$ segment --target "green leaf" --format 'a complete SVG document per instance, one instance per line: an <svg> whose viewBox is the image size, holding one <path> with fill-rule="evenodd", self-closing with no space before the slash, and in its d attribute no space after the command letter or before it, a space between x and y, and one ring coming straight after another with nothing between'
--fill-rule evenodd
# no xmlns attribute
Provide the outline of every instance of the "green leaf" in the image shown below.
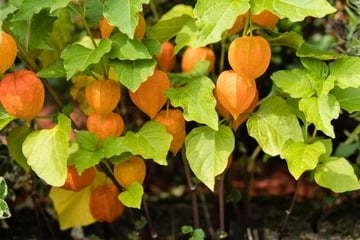
<svg viewBox="0 0 360 240"><path fill-rule="evenodd" d="M360 59L359 57L351 56L344 56L344 57L337 59L334 63L330 65L330 74L336 78L336 83L335 81L336 86L337 86L343 89L348 88L359 88L360 86L360 71L359 73L360 65Z"/></svg>
<svg viewBox="0 0 360 240"><path fill-rule="evenodd" d="M85 6L86 15L85 17L88 24L92 24L96 25L100 23L99 22L101 18L103 15L103 5L102 0L85 0L87 1L83 1L83 2Z"/></svg>
<svg viewBox="0 0 360 240"><path fill-rule="evenodd" d="M37 72L36 75L41 78L59 78L67 76L64 68L64 63L62 59L59 59L47 67L44 68Z"/></svg>
<svg viewBox="0 0 360 240"><path fill-rule="evenodd" d="M316 183L323 187L331 189L334 192L339 193L356 190L360 189L360 185L357 177L351 164L344 158L330 157L324 161L315 168L315 174L314 176Z"/></svg>
<svg viewBox="0 0 360 240"><path fill-rule="evenodd" d="M323 154L326 153L326 149L323 143L319 141L311 144L306 144L303 142L297 142L290 139L286 142L281 150L280 157L286 160L289 170L293 177L297 180L305 171L314 169L317 165L319 161L319 157Z"/></svg>
<svg viewBox="0 0 360 240"><path fill-rule="evenodd" d="M135 208L140 209L141 207L142 198L144 193L144 191L143 187L140 183L136 182L132 182L126 190L120 193L118 197L122 204L130 208Z"/></svg>
<svg viewBox="0 0 360 240"><path fill-rule="evenodd" d="M7 196L8 192L8 188L5 180L4 177L0 176L0 199L5 199Z"/></svg>
<svg viewBox="0 0 360 240"><path fill-rule="evenodd" d="M3 20L4 20L10 15L17 11L19 9L16 6L11 3L9 3L5 6L7 7L4 7L0 5L0 22L1 24ZM2 24L0 25L1 27L2 25Z"/></svg>
<svg viewBox="0 0 360 240"><path fill-rule="evenodd" d="M80 172L81 172L90 167L99 164L100 162L105 156L104 150L102 149L95 151L91 151L81 148L76 152L74 154L73 159L76 166L76 169Z"/></svg>
<svg viewBox="0 0 360 240"><path fill-rule="evenodd" d="M186 155L189 165L195 176L203 182L210 190L214 191L215 177L222 173L225 169L230 155L234 149L235 141L234 135L230 128L220 124L218 132L207 126L198 127L193 129L187 136L185 140L186 151Z"/></svg>
<svg viewBox="0 0 360 240"><path fill-rule="evenodd" d="M313 88L313 81L314 83L313 77L310 72L304 69L294 69L290 70L281 70L273 73L271 78L276 85L285 92L289 94L291 97L296 98L308 97L312 96L315 92Z"/></svg>
<svg viewBox="0 0 360 240"><path fill-rule="evenodd" d="M214 0L199 0L196 4L194 10L195 19L189 21L179 33L176 39L177 47L176 45L175 52L185 46L200 47L213 43L220 42L223 32L231 28L239 15L246 12L249 8L249 2L245 0L224 0L220 1Z"/></svg>
<svg viewBox="0 0 360 240"><path fill-rule="evenodd" d="M112 48L110 52L110 58L114 59L115 58L116 58L120 60L126 60L147 59L152 59L152 56L148 51L146 47L141 41L137 40L137 38L133 39L131 39L126 35L120 32L116 32L118 33L112 35L111 37L112 43Z"/></svg>
<svg viewBox="0 0 360 240"><path fill-rule="evenodd" d="M10 209L9 208L7 204L7 202L2 199L0 199L0 219L3 219L11 217Z"/></svg>
<svg viewBox="0 0 360 240"><path fill-rule="evenodd" d="M338 118L340 111L340 105L334 96L329 94L329 95L325 96L306 98L301 99L299 102L299 108L305 115L307 121L314 124L316 128L320 130L325 134L330 137L334 138L335 136L334 130L332 124L331 126L331 121Z"/></svg>
<svg viewBox="0 0 360 240"><path fill-rule="evenodd" d="M41 12L33 16L31 22L30 35L28 45L29 49L47 49L51 50L53 48L51 44L50 38L50 34L48 33L52 32L53 24L56 19L57 18L49 16L46 11L41 11Z"/></svg>
<svg viewBox="0 0 360 240"><path fill-rule="evenodd" d="M70 0L51 0L51 6L50 13L52 13L57 10L60 9L64 8L72 1Z"/></svg>
<svg viewBox="0 0 360 240"><path fill-rule="evenodd" d="M261 35L267 39L272 46L285 46L293 48L297 51L304 42L303 36L299 34L299 33L291 31L282 33L278 32L277 33L271 32L271 33L266 30L262 30L261 32L262 34Z"/></svg>
<svg viewBox="0 0 360 240"><path fill-rule="evenodd" d="M13 120L15 119L15 118L8 114L1 104L0 105L0 130L1 130L6 126Z"/></svg>
<svg viewBox="0 0 360 240"><path fill-rule="evenodd" d="M161 19L154 25L149 27L147 30L146 36L149 38L157 40L161 42L163 42L170 39L176 35L188 21L193 19L193 17L186 14L183 14L183 15L171 18L172 19L164 19L166 20Z"/></svg>
<svg viewBox="0 0 360 240"><path fill-rule="evenodd" d="M37 175L50 185L56 186L60 186L64 184L67 174L68 141L71 127L71 122L69 118L62 114L58 115L58 123L53 129L45 129L38 131L34 131L27 136L23 144L22 149L25 156L28 160L28 163Z"/></svg>
<svg viewBox="0 0 360 240"><path fill-rule="evenodd" d="M291 139L295 141L303 141L302 130L295 114L291 112L291 111L285 100L280 97L273 96L267 99L261 104L259 110L250 116L250 117L247 121L247 128L250 136L256 139L264 152L272 156L275 156L281 153L281 149L287 140Z"/></svg>
<svg viewBox="0 0 360 240"><path fill-rule="evenodd" d="M157 163L161 165L167 165L167 161L166 157L172 140L172 135L169 134L166 129L163 125L155 121L147 121L142 127L139 131L135 133L129 130L124 137L124 145L130 150L133 155L140 155L146 159L152 159Z"/></svg>
<svg viewBox="0 0 360 240"><path fill-rule="evenodd" d="M171 88L166 91L165 95L170 99L171 103L174 107L179 107L183 108L184 112L184 116L185 120L190 121L194 121L205 124L217 131L218 127L218 117L217 113L215 109L216 104L216 100L213 94L213 90L215 86L213 82L208 77L204 76L200 76L192 79L186 86L179 88Z"/></svg>
<svg viewBox="0 0 360 240"><path fill-rule="evenodd" d="M152 75L154 71L156 65L156 61L152 59L146 59L142 60L129 61L127 60L121 61L111 61L110 64L114 69L116 75L120 82L131 91L135 92L142 82L146 81L148 77Z"/></svg>
<svg viewBox="0 0 360 240"><path fill-rule="evenodd" d="M347 88L343 89L336 87L331 91L331 94L335 96L340 105L340 107L350 113L352 113L356 111L360 111L360 88Z"/></svg>
<svg viewBox="0 0 360 240"><path fill-rule="evenodd" d="M183 85L188 83L195 78L197 78L203 76L207 76L208 74L208 67L210 63L211 62L204 60L206 61L200 61L196 62L194 69L190 72L186 72L170 73L172 72L167 73L167 74L172 85L173 86Z"/></svg>
<svg viewBox="0 0 360 240"><path fill-rule="evenodd" d="M328 1L324 0L309 1L307 0L258 0L254 2L254 6L252 6L252 10L254 14L258 14L266 9L270 10L281 18L289 18L293 22L302 21L306 17L310 16L320 18L332 13L333 13L337 10L329 4Z"/></svg>
<svg viewBox="0 0 360 240"><path fill-rule="evenodd" d="M131 148L130 150L124 143L124 137L115 138L111 137L107 137L103 142L103 147L105 152L105 156L106 158L110 158L114 156L117 156L122 155L122 154L131 152Z"/></svg>
<svg viewBox="0 0 360 240"><path fill-rule="evenodd" d="M24 125L22 126L17 127L10 132L7 138L8 148L10 156L28 173L30 170L30 166L27 164L27 160L24 155L22 151L22 146L25 139L32 131L32 129Z"/></svg>
<svg viewBox="0 0 360 240"><path fill-rule="evenodd" d="M318 46L310 44L311 43L304 42L301 46L296 52L296 55L299 57L313 58L321 60L333 60L339 57L341 55L335 52L323 50L318 48Z"/></svg>
<svg viewBox="0 0 360 240"><path fill-rule="evenodd" d="M96 151L98 148L99 142L99 138L93 133L89 131L84 130L80 130L80 131L77 130L75 131L76 135L76 139L79 144L80 147L87 150L92 151Z"/></svg>
<svg viewBox="0 0 360 240"><path fill-rule="evenodd" d="M303 66L309 71L324 79L329 76L329 68L327 64L323 61L313 58L302 58L300 59Z"/></svg>
<svg viewBox="0 0 360 240"><path fill-rule="evenodd" d="M89 65L93 64L98 63L104 54L109 52L111 48L111 40L107 39L102 39L96 49L90 49L78 44L72 44L65 48L61 55L61 58L64 59L64 66L66 73L67 79L69 79L73 76L80 71L84 71Z"/></svg>
<svg viewBox="0 0 360 240"><path fill-rule="evenodd" d="M135 14L138 12L142 12L142 4L148 4L150 0L134 0L130 1L126 0L110 0L104 2L104 10L103 14L110 24L117 27L121 32L127 35L130 39L134 39L134 34L138 21L138 16Z"/></svg>
<svg viewBox="0 0 360 240"><path fill-rule="evenodd" d="M21 7L20 7L18 12L16 13L12 19L12 21L27 21L31 19L33 15L38 13L42 10L48 8L50 8L52 4L52 1L50 0L24 0L22 3Z"/></svg>

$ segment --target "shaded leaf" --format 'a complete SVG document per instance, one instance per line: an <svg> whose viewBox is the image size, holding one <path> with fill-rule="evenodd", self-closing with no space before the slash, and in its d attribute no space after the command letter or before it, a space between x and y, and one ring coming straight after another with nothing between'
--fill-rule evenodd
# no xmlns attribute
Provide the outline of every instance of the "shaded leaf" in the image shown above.
<svg viewBox="0 0 360 240"><path fill-rule="evenodd" d="M138 12L142 12L142 4L148 4L150 0L134 0L130 1L126 0L110 0L104 2L104 6L103 13L105 17L111 25L115 26L123 33L127 35L130 39L134 39L134 34L138 21L138 16L135 14Z"/></svg>
<svg viewBox="0 0 360 240"><path fill-rule="evenodd" d="M323 60L333 60L339 57L341 55L335 52L329 51L328 51L320 49L319 48L318 46L310 44L306 42L304 42L301 46L296 52L296 56L300 57L313 58Z"/></svg>
<svg viewBox="0 0 360 240"><path fill-rule="evenodd" d="M41 12L33 16L31 22L30 34L29 41L27 45L30 49L47 49L51 50L53 47L50 40L50 34L48 33L52 32L53 24L56 19L55 17L49 16L47 12L45 11L41 11Z"/></svg>
<svg viewBox="0 0 360 240"><path fill-rule="evenodd" d="M281 150L280 157L286 160L288 168L292 176L297 180L298 180L305 171L314 169L317 165L319 161L319 157L323 154L326 153L326 149L322 142L317 142L310 144L306 144L303 142L297 142L290 139L286 142Z"/></svg>
<svg viewBox="0 0 360 240"><path fill-rule="evenodd" d="M52 13L57 10L63 8L64 8L72 1L70 0L51 0L51 4L50 13Z"/></svg>
<svg viewBox="0 0 360 240"><path fill-rule="evenodd" d="M22 3L21 7L19 7L19 10L12 19L12 21L27 21L31 19L33 15L38 13L43 9L50 8L52 4L52 1L50 0L24 0Z"/></svg>
<svg viewBox="0 0 360 240"><path fill-rule="evenodd" d="M194 121L205 124L217 131L218 127L218 117L217 113L215 109L216 104L216 100L213 94L213 90L215 87L214 83L206 76L200 76L195 78L194 78L183 87L177 88L171 88L166 91L165 95L170 99L171 103L174 107L181 107L184 111L184 116L185 120L190 121Z"/></svg>
<svg viewBox="0 0 360 240"><path fill-rule="evenodd" d="M62 59L59 59L47 67L43 68L35 74L39 77L42 78L59 78L67 76L64 68L64 63Z"/></svg>
<svg viewBox="0 0 360 240"><path fill-rule="evenodd" d="M303 141L302 130L295 114L291 112L291 111L285 100L280 97L270 97L261 104L259 110L250 116L246 123L249 135L256 139L263 151L272 156L275 156L281 153L281 149L287 140L291 139L295 141Z"/></svg>
<svg viewBox="0 0 360 240"><path fill-rule="evenodd" d="M234 135L230 128L220 124L218 132L209 127L205 126L194 128L187 136L185 140L186 151L186 155L189 165L195 176L205 184L210 190L214 191L215 177L222 173L225 169L227 165L229 156L234 149L235 141Z"/></svg>
<svg viewBox="0 0 360 240"><path fill-rule="evenodd" d="M69 118L62 114L58 115L58 123L53 129L45 129L38 131L34 131L27 136L23 144L22 149L25 156L28 160L28 163L37 175L50 185L56 186L60 186L64 184L66 178L67 172L68 143L71 126L71 122Z"/></svg>
<svg viewBox="0 0 360 240"><path fill-rule="evenodd" d="M334 192L339 193L356 190L360 189L360 185L357 177L351 164L344 158L330 157L324 161L316 167L314 176L316 183L323 187L331 189Z"/></svg>
<svg viewBox="0 0 360 240"><path fill-rule="evenodd" d="M144 193L144 191L143 187L140 183L136 182L132 182L125 191L121 192L118 197L124 206L131 208L135 208L140 209L141 207L142 198Z"/></svg>
<svg viewBox="0 0 360 240"><path fill-rule="evenodd" d="M32 131L32 129L28 127L23 125L11 130L7 138L8 148L10 156L28 173L30 170L30 166L28 165L27 160L24 155L22 151L22 145L25 139Z"/></svg>

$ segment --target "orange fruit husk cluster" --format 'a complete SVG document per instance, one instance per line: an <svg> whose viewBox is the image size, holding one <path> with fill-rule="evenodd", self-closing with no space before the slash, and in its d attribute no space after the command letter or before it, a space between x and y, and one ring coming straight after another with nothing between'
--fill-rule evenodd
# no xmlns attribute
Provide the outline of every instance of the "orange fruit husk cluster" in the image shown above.
<svg viewBox="0 0 360 240"><path fill-rule="evenodd" d="M118 198L119 192L116 186L113 183L105 185L96 187L91 193L90 201L89 205L90 211L92 215L97 221L102 222L112 222L116 219L122 215L125 209L124 205L120 202Z"/></svg>
<svg viewBox="0 0 360 240"><path fill-rule="evenodd" d="M119 114L112 112L105 116L103 116L95 112L93 112L88 116L87 121L87 127L89 131L95 134L99 137L100 142L102 142L105 138L110 136L115 137L119 137L122 133L124 129L124 123L122 118Z"/></svg>
<svg viewBox="0 0 360 240"><path fill-rule="evenodd" d="M269 44L267 40L261 36L243 36L237 38L231 42L228 51L228 60L231 67L236 73L240 74L243 78L248 79L249 82L255 79L264 74L268 67L270 63L271 57L271 49Z"/></svg>
<svg viewBox="0 0 360 240"><path fill-rule="evenodd" d="M161 44L161 53L156 57L158 61L158 65L160 66L160 69L166 72L169 72L173 70L176 62L176 55L174 55L174 46L170 41L166 41Z"/></svg>
<svg viewBox="0 0 360 240"><path fill-rule="evenodd" d="M179 150L180 150L184 143L186 135L185 124L185 120L182 111L177 109L167 109L169 110L164 110L160 111L154 120L159 122L165 126L167 130L167 132L171 134L173 137L170 147L170 150L175 156Z"/></svg>
<svg viewBox="0 0 360 240"><path fill-rule="evenodd" d="M45 94L45 89L41 80L37 77L35 73L29 70L22 69L13 73L5 74L0 84L0 96L1 102L3 106L8 113L16 118L24 119L29 122L36 117L38 113L42 110L44 104Z"/></svg>
<svg viewBox="0 0 360 240"><path fill-rule="evenodd" d="M279 20L279 17L266 9L259 14L252 14L251 17L251 21L256 24L262 26L273 28L275 27ZM229 35L233 35L239 32L244 29L248 15L248 11L246 13L239 15L235 21L235 22L232 27L228 31Z"/></svg>
<svg viewBox="0 0 360 240"><path fill-rule="evenodd" d="M119 83L117 81L109 79L97 79L91 82L87 86L85 90L85 96L88 103L93 110L97 113L103 116L107 115L115 109L117 105L120 100L121 94Z"/></svg>
<svg viewBox="0 0 360 240"><path fill-rule="evenodd" d="M153 74L147 80L141 84L135 92L129 91L129 96L132 101L138 108L152 119L154 118L167 101L167 97L165 97L165 93L168 88L170 88L170 81L167 75L163 71L159 70L155 70Z"/></svg>
<svg viewBox="0 0 360 240"><path fill-rule="evenodd" d="M138 156L133 156L128 159L119 163L114 165L114 167L113 172L114 176L121 186L127 189L132 182L137 182L141 184L142 184L145 178L146 174L146 167L144 159Z"/></svg>
<svg viewBox="0 0 360 240"><path fill-rule="evenodd" d="M233 119L237 119L241 113L243 113L251 104L256 95L257 90L255 81L250 82L245 78L235 72L231 70L226 70L221 73L218 77L215 89L214 94L218 102L226 111L230 113Z"/></svg>
<svg viewBox="0 0 360 240"><path fill-rule="evenodd" d="M209 61L208 72L210 72L214 69L215 59L215 54L213 50L207 47L202 47L196 48L188 47L184 52L183 56L182 57L181 66L182 72L190 72L194 69L197 62L200 61Z"/></svg>
<svg viewBox="0 0 360 240"><path fill-rule="evenodd" d="M78 172L75 166L76 165L69 165L67 168L67 177L64 184L61 188L68 190L75 191L79 191L83 189L88 186L94 181L96 173L94 167L92 167L85 169L80 175Z"/></svg>
<svg viewBox="0 0 360 240"><path fill-rule="evenodd" d="M140 13L136 13L136 14L138 18L138 23L135 29L134 36L140 41L142 40L145 34L146 30L146 23L144 17ZM111 25L105 17L100 18L99 27L102 39L103 38L110 38L111 34L115 28L115 27Z"/></svg>
<svg viewBox="0 0 360 240"><path fill-rule="evenodd" d="M2 31L1 33L0 44L0 74L2 74L11 67L11 66L14 62L16 58L17 52L17 46L15 41L13 37L7 33Z"/></svg>

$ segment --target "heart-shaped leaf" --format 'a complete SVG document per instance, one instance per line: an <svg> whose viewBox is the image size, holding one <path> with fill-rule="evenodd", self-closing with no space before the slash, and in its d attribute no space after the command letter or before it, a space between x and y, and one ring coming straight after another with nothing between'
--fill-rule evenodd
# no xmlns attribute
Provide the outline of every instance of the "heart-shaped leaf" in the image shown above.
<svg viewBox="0 0 360 240"><path fill-rule="evenodd" d="M127 207L140 209L141 205L142 199L144 192L143 186L140 183L136 182L132 182L125 191L121 192L118 197L119 199L122 203L124 205Z"/></svg>

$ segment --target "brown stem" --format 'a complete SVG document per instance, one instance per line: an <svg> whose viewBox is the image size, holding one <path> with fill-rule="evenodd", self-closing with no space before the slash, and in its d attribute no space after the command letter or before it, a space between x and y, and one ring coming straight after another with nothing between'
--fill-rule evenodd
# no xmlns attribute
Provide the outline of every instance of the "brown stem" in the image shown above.
<svg viewBox="0 0 360 240"><path fill-rule="evenodd" d="M228 235L225 230L225 212L224 193L224 185L225 173L223 173L220 175L219 186L219 210L220 228L220 232L219 239L227 239Z"/></svg>
<svg viewBox="0 0 360 240"><path fill-rule="evenodd" d="M192 177L191 173L187 160L185 153L185 149L184 146L181 150L182 155L182 159L184 167L185 174L189 190L190 190L191 194L192 204L193 218L194 224L194 228L196 229L200 228L200 224L199 217L197 197L196 192L197 188L195 184L192 181Z"/></svg>
<svg viewBox="0 0 360 240"><path fill-rule="evenodd" d="M283 221L281 226L279 232L278 240L281 240L283 236L284 232L288 222L289 217L291 214L295 205L296 200L299 187L300 178L296 182L296 186L295 190L291 203L289 207L285 212L286 214Z"/></svg>
<svg viewBox="0 0 360 240"><path fill-rule="evenodd" d="M154 229L151 219L147 204L145 199L143 197L142 202L142 203L145 214L147 221L149 231L151 239L156 239L158 238L158 234L157 233Z"/></svg>

